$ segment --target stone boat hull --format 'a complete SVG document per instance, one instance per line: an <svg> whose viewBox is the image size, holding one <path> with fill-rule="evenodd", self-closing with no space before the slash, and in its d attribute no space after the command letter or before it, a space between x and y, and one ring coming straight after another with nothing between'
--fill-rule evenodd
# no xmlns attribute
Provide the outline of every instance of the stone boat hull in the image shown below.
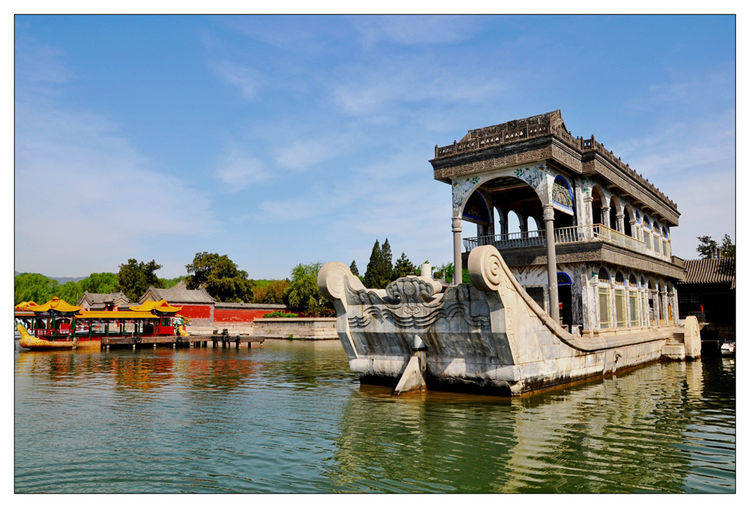
<svg viewBox="0 0 750 508"><path fill-rule="evenodd" d="M431 388L517 395L586 378L598 377L661 359L683 360L700 356L700 339L696 320L688 317L684 326L668 326L621 330L580 336L569 333L547 315L519 284L497 250L490 245L472 249L467 266L473 282L445 288L429 276L407 276L391 283L385 290L369 289L343 263L326 263L319 272L318 281L320 290L334 301L337 314L337 332L348 357L350 369L360 375L362 381L390 384L403 391L405 380L407 388Z"/></svg>

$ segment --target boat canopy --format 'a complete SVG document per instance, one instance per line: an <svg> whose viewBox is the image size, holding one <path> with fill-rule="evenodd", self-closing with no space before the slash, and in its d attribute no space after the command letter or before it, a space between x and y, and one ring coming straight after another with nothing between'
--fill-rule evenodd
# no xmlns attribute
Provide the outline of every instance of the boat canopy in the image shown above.
<svg viewBox="0 0 750 508"><path fill-rule="evenodd" d="M135 306L132 305L129 307L131 311L141 311L150 312L155 311L159 313L175 313L181 310L182 307L171 306L166 300L163 299L159 301L148 300L144 301L143 304Z"/></svg>
<svg viewBox="0 0 750 508"><path fill-rule="evenodd" d="M140 319L158 319L160 317L150 312L128 310L126 311L82 311L75 315L75 319L94 319L98 320L109 319L117 320Z"/></svg>
<svg viewBox="0 0 750 508"><path fill-rule="evenodd" d="M14 307L15 312L16 311L31 311L34 307L38 307L38 305L33 301L23 301Z"/></svg>
<svg viewBox="0 0 750 508"><path fill-rule="evenodd" d="M36 313L42 313L52 311L63 313L70 313L79 311L83 307L72 305L58 297L54 297L45 304L34 306L29 309Z"/></svg>

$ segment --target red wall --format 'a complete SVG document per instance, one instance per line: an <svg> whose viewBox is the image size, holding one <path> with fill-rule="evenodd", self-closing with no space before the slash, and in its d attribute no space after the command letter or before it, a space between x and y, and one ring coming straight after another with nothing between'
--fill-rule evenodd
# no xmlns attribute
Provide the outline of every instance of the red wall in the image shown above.
<svg viewBox="0 0 750 508"><path fill-rule="evenodd" d="M206 304L204 305L181 305L182 309L177 313L180 315L187 318L192 319L211 319L211 305Z"/></svg>
<svg viewBox="0 0 750 508"><path fill-rule="evenodd" d="M261 318L268 313L273 312L273 309L248 309L226 308L214 308L214 322L250 322L257 318Z"/></svg>

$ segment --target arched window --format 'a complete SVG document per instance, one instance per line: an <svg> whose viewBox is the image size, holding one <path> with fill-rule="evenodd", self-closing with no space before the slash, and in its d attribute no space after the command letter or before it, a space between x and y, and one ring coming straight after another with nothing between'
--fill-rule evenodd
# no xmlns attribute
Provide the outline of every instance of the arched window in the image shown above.
<svg viewBox="0 0 750 508"><path fill-rule="evenodd" d="M609 282L610 280L609 275L607 271L604 267L600 267L600 268L598 272L598 278L599 282Z"/></svg>
<svg viewBox="0 0 750 508"><path fill-rule="evenodd" d="M610 211L609 209L610 221L609 219L611 229L616 230L622 232L618 223L617 217L618 209L618 199L613 195L610 199Z"/></svg>
<svg viewBox="0 0 750 508"><path fill-rule="evenodd" d="M633 287L637 286L637 282L636 277L632 274L630 274L628 280L630 285Z"/></svg>
<svg viewBox="0 0 750 508"><path fill-rule="evenodd" d="M645 215L643 218L643 240L645 244L646 249L650 250L652 249L651 234L651 227L649 219Z"/></svg>
<svg viewBox="0 0 750 508"><path fill-rule="evenodd" d="M519 233L521 230L520 223L520 219L518 215L515 211L510 211L508 214L508 233Z"/></svg>
<svg viewBox="0 0 750 508"><path fill-rule="evenodd" d="M615 282L619 284L624 284L624 276L622 272L621 271L617 271L615 277Z"/></svg>
<svg viewBox="0 0 750 508"><path fill-rule="evenodd" d="M570 277L564 272L557 272L557 282L558 286L561 285L572 285L572 281Z"/></svg>
<svg viewBox="0 0 750 508"><path fill-rule="evenodd" d="M574 194L571 186L567 180L559 175L554 178L552 193L552 201L557 205L573 212L575 208L574 203Z"/></svg>
<svg viewBox="0 0 750 508"><path fill-rule="evenodd" d="M629 207L630 206L626 206L624 210L624 234L628 236L634 236L634 231L630 223L633 217L630 212Z"/></svg>

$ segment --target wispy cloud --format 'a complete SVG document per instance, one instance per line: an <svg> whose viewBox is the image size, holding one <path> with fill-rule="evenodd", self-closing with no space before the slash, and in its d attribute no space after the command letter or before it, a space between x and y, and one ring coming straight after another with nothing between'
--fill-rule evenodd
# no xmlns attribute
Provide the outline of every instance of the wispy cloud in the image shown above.
<svg viewBox="0 0 750 508"><path fill-rule="evenodd" d="M263 78L262 74L253 67L244 63L239 63L227 60L221 60L210 64L212 69L219 78L238 89L244 99L250 101L255 99L262 84Z"/></svg>
<svg viewBox="0 0 750 508"><path fill-rule="evenodd" d="M445 44L463 41L471 37L480 27L480 18L469 16L429 15L404 15L402 16L353 16L348 18L360 34L365 45L370 46L380 42L387 42L405 45L428 44Z"/></svg>
<svg viewBox="0 0 750 508"><path fill-rule="evenodd" d="M15 216L15 249L17 269L50 273L85 274L93 271L110 270L129 255L150 255L141 250L148 239L168 235L173 237L211 231L215 224L208 199L181 179L157 170L132 145L115 124L105 117L89 111L62 107L55 99L58 91L54 86L66 81L55 76L71 76L58 58L60 53L51 48L43 48L42 54L50 56L49 60L37 60L35 79L29 75L19 78L16 102L16 147L15 170L16 201ZM36 87L24 86L30 82L45 86L44 91ZM45 69L40 62L45 62L51 66Z"/></svg>
<svg viewBox="0 0 750 508"><path fill-rule="evenodd" d="M251 155L237 143L231 143L222 156L221 159L214 172L215 175L228 192L237 192L242 190L252 183L267 180L270 176L263 163L259 158Z"/></svg>
<svg viewBox="0 0 750 508"><path fill-rule="evenodd" d="M469 74L454 68L448 69L435 63L408 59L396 62L387 62L368 68L349 68L339 74L338 84L333 87L333 99L335 104L345 112L352 115L369 115L386 113L394 107L432 103L444 105L457 103L474 104L498 95L508 88L508 84L497 73L485 72Z"/></svg>

